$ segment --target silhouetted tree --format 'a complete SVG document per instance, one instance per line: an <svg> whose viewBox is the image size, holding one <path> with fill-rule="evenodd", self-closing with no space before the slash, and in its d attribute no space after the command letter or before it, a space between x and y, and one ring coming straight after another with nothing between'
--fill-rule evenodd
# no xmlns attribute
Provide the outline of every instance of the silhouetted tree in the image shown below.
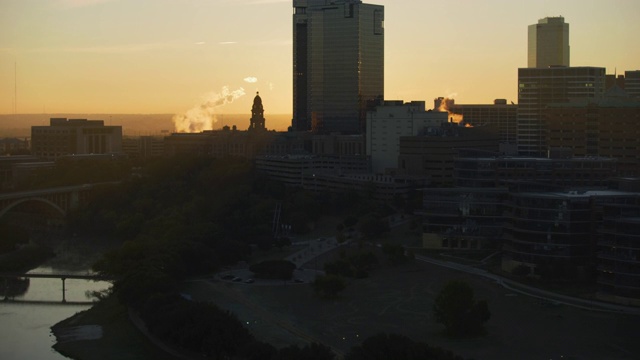
<svg viewBox="0 0 640 360"><path fill-rule="evenodd" d="M455 280L447 283L436 297L434 307L434 313L436 321L444 325L446 333L450 336L459 337L474 336L481 335L484 331L483 325L491 316L486 301L476 301L474 298L474 292L470 285L463 281Z"/></svg>
<svg viewBox="0 0 640 360"><path fill-rule="evenodd" d="M330 275L325 275L317 276L313 283L313 287L315 291L319 296L327 298L332 298L342 291L346 288L346 283L343 277L336 275Z"/></svg>
<svg viewBox="0 0 640 360"><path fill-rule="evenodd" d="M330 348L322 344L314 343L300 348L295 345L283 348L279 352L275 359L276 360L302 360L300 359L309 360L331 360L335 359L335 355Z"/></svg>
<svg viewBox="0 0 640 360"><path fill-rule="evenodd" d="M382 251L386 254L389 261L393 265L398 265L410 259L405 255L405 250L403 246L399 244L384 243L382 246Z"/></svg>
<svg viewBox="0 0 640 360"><path fill-rule="evenodd" d="M13 225L4 223L0 223L0 254L10 252L16 250L18 244L24 244L28 243L29 239L29 235L27 231L20 227Z"/></svg>
<svg viewBox="0 0 640 360"><path fill-rule="evenodd" d="M368 214L360 220L359 225L359 231L367 238L372 238L380 235L389 231L389 227L387 222L380 216L376 214Z"/></svg>
<svg viewBox="0 0 640 360"><path fill-rule="evenodd" d="M362 278L368 277L368 273L374 265L378 264L378 258L370 251L368 252L363 252L347 257L345 252L341 252L340 256L341 258L331 262L327 262L323 265L326 273L345 277Z"/></svg>
<svg viewBox="0 0 640 360"><path fill-rule="evenodd" d="M362 344L352 347L345 357L345 360L386 360L390 359L397 360L463 360L463 358L455 355L449 351L436 347L432 347L425 343L414 341L405 336L396 334L378 334L364 340Z"/></svg>
<svg viewBox="0 0 640 360"><path fill-rule="evenodd" d="M338 259L324 264L324 269L327 274L348 277L352 277L354 273L354 270L350 262L345 259Z"/></svg>

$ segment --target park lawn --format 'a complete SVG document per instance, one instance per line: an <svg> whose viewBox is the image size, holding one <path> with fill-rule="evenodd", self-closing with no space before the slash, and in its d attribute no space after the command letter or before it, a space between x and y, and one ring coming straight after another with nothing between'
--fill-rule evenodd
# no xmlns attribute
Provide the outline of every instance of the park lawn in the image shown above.
<svg viewBox="0 0 640 360"><path fill-rule="evenodd" d="M118 359L123 360L132 359L157 359L162 360L175 359L171 355L158 348L147 339L133 324L129 319L127 310L113 295L87 310L79 313L54 325L52 329L55 333L57 329L87 325L100 325L104 329L102 338L95 340L68 341L55 344L54 349L68 357L79 360L103 360Z"/></svg>

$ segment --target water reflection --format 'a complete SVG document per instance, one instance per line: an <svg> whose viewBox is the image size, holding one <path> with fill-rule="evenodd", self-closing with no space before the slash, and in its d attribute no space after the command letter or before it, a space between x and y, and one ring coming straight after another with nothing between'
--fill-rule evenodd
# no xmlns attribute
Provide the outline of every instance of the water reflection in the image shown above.
<svg viewBox="0 0 640 360"><path fill-rule="evenodd" d="M29 289L24 295L16 296L16 300L31 301L62 301L63 297L63 283L61 279L31 278ZM110 287L110 283L106 281L98 281L78 279L66 279L64 283L64 299L68 302L90 302L96 300L90 295L94 292L99 292ZM94 275L89 271L71 271L48 267L40 267L28 272L35 274L56 274L79 275Z"/></svg>
<svg viewBox="0 0 640 360"><path fill-rule="evenodd" d="M50 327L58 322L90 307L93 300L87 293L103 291L111 286L110 282L72 279L65 280L65 297L68 302L87 302L87 305L62 305L62 281L58 279L31 278L31 279L20 278L15 281L12 295L16 302L8 301L0 301L0 359L67 359L52 349L56 338L51 334ZM48 274L62 273L88 275L88 271L68 271L46 267L41 267L31 271L31 273ZM1 285L0 281L0 296L3 296ZM37 302L48 302L43 304Z"/></svg>

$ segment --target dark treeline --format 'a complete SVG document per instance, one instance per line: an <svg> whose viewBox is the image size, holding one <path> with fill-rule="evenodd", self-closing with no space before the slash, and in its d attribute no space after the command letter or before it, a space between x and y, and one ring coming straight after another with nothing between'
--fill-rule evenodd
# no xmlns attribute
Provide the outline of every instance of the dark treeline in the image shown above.
<svg viewBox="0 0 640 360"><path fill-rule="evenodd" d="M47 247L29 243L29 232L19 226L13 225L4 221L0 220L0 272L25 272L37 266L54 255L53 251Z"/></svg>
<svg viewBox="0 0 640 360"><path fill-rule="evenodd" d="M252 243L264 249L277 243L271 233L273 215L276 203L281 202L283 223L291 224L293 233L308 232L308 224L324 214L381 217L386 209L354 194L318 195L285 187L254 174L250 163L239 160L217 160L198 158L160 159L138 168L134 177L117 185L106 186L96 191L88 206L70 216L70 229L79 234L105 235L122 240L122 245L118 249L108 252L94 267L97 272L116 278L112 291L121 302L138 312L152 334L179 349L217 359L334 359L334 354L328 346L313 344L300 348L295 346L279 349L259 341L230 313L211 304L188 301L178 294L178 285L186 278L210 273L249 258ZM437 356L427 359L452 359L456 357Z"/></svg>

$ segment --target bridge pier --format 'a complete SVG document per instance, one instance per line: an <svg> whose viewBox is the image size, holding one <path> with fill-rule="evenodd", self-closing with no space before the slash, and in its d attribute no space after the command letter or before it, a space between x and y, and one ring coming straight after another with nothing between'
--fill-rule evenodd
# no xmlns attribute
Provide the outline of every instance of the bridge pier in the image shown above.
<svg viewBox="0 0 640 360"><path fill-rule="evenodd" d="M65 282L66 278L63 277L61 278L62 282L62 302L65 303L66 301L66 293Z"/></svg>

